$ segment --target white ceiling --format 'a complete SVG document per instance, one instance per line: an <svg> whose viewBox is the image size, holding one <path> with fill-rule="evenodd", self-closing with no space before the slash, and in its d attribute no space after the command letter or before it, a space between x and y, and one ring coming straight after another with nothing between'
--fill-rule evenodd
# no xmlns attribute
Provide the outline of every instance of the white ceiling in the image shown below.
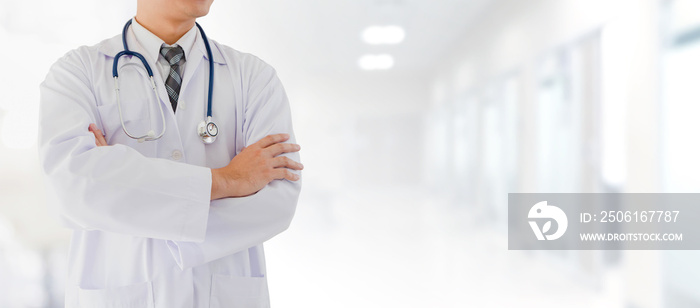
<svg viewBox="0 0 700 308"><path fill-rule="evenodd" d="M431 68L457 40L460 35L465 32L470 22L489 0L358 0L332 1L310 0L287 1L283 0L242 0L238 1L216 1L209 15L200 21L212 38L243 51L254 53L277 67L282 66L318 71L337 71L358 70L357 59L365 53L389 53L394 56L397 70L423 70ZM406 38L402 44L390 46L372 46L361 42L360 33L366 27L374 24L395 24L406 28Z"/></svg>

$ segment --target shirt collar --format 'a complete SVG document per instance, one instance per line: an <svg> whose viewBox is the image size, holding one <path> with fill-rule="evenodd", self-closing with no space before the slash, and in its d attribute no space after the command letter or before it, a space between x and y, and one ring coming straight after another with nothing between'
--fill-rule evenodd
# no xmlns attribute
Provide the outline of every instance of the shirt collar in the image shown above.
<svg viewBox="0 0 700 308"><path fill-rule="evenodd" d="M197 34L196 26L194 26L187 32L173 45L168 45L161 39L141 25L133 18L132 27L136 41L145 49L145 55L154 61L154 63L158 61L160 54L160 50L162 46L171 47L177 45L183 48L186 60L190 60L190 53L194 45Z"/></svg>
<svg viewBox="0 0 700 308"><path fill-rule="evenodd" d="M98 50L106 56L113 59L117 53L123 50L122 38L124 37L120 34L98 43ZM187 61L196 60L191 57L193 56L199 57L201 55L204 59L208 60L206 53L206 49L201 34L197 30L193 28L195 36L192 48L188 48L188 53L191 52ZM209 41L211 46L214 62L222 65L226 65L226 60L224 57L219 45L215 41L210 39ZM129 27L129 33L127 36L127 40L133 50L143 51L147 49L136 40L133 27ZM155 54L153 55L147 53L143 55L149 62L154 63L156 62L151 60L159 53L159 47L149 49ZM131 24L137 24L134 19ZM158 40L162 45L162 40L158 39ZM148 33L152 35L149 31ZM194 52L196 50L199 52Z"/></svg>

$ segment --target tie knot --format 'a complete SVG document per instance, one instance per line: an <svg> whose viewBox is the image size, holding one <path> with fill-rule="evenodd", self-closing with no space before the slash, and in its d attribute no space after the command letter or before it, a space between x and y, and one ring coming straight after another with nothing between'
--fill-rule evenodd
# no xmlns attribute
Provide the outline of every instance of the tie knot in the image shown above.
<svg viewBox="0 0 700 308"><path fill-rule="evenodd" d="M185 61L184 51L183 51L182 47L178 46L172 47L167 47L163 46L160 51L163 56L168 62L171 66L178 65L183 61Z"/></svg>

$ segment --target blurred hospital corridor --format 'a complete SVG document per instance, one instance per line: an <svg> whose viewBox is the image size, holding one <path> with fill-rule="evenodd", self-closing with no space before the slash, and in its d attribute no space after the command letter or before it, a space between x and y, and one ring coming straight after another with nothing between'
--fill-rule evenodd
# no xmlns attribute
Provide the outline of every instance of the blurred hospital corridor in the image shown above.
<svg viewBox="0 0 700 308"><path fill-rule="evenodd" d="M550 307L677 308L700 307L700 252L687 250L508 250L508 193L700 193L700 0L343 0L215 0L208 16L198 19L211 39L259 57L274 67L289 97L295 133L304 167L302 190L291 227L265 243L271 307ZM61 226L48 201L36 141L40 85L53 63L68 51L119 35L124 23L136 13L136 1L62 0L0 1L0 57L4 59L0 81L0 308L63 307L71 231Z"/></svg>
<svg viewBox="0 0 700 308"><path fill-rule="evenodd" d="M294 302L299 297L306 298L302 306L441 307L623 307L621 272L613 270L591 275L573 265L572 256L562 255L549 256L538 252L508 251L506 234L502 228L478 222L471 211L446 205L441 197L424 192L385 189L381 190L363 190L338 196L336 200L325 200L317 204L309 202L309 207L299 212L306 220L304 225L325 225L320 229L299 226L271 241L267 249L271 276L272 285L293 285L293 280L286 281L280 276L293 277L315 276L319 278L305 282L303 288L278 289L278 303ZM315 247L323 247L315 258L308 258L304 252ZM391 204L401 204L399 216ZM323 212L320 208L327 208L330 203L335 210Z"/></svg>

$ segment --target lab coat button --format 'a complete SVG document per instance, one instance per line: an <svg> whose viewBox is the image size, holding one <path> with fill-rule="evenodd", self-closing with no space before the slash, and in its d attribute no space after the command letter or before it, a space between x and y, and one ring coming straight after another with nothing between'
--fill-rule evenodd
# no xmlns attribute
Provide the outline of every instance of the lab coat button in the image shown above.
<svg viewBox="0 0 700 308"><path fill-rule="evenodd" d="M178 150L174 150L172 153L171 158L174 160L180 160L182 157L182 152Z"/></svg>

